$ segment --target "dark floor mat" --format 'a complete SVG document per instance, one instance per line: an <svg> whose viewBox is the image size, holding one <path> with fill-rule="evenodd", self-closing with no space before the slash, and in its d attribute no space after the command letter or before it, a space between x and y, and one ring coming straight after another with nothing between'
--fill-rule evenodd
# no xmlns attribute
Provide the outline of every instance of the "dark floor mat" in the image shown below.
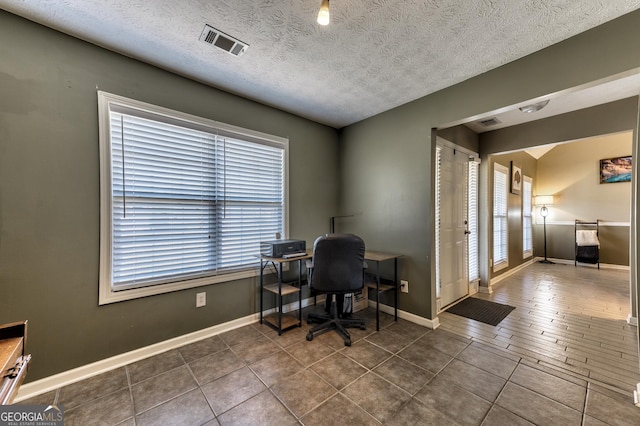
<svg viewBox="0 0 640 426"><path fill-rule="evenodd" d="M470 297L447 309L446 312L461 316L488 324L495 326L499 324L515 307L472 297Z"/></svg>

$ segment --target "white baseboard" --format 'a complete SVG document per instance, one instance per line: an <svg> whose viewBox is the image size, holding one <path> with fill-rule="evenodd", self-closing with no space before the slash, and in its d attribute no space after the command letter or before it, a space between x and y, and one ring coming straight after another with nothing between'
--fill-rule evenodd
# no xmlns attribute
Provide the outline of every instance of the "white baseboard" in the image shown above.
<svg viewBox="0 0 640 426"><path fill-rule="evenodd" d="M535 260L533 258L529 260L508 271L493 278L489 282L488 287L481 287L479 292L486 293L492 293L491 287L501 281L531 265L537 261L537 257Z"/></svg>
<svg viewBox="0 0 640 426"><path fill-rule="evenodd" d="M637 317L633 317L630 313L627 318L627 322L629 325L637 327L638 325L638 319Z"/></svg>
<svg viewBox="0 0 640 426"><path fill-rule="evenodd" d="M475 294L479 292L480 284L480 280L478 279L469 283L469 294L470 296Z"/></svg>
<svg viewBox="0 0 640 426"><path fill-rule="evenodd" d="M439 318L437 317L434 319L429 319L398 309L398 317L414 323L428 328L435 329L440 326ZM393 306L386 305L381 303L379 306L380 307L380 311L394 316L394 310ZM376 300L369 300L369 307L376 309Z"/></svg>
<svg viewBox="0 0 640 426"><path fill-rule="evenodd" d="M480 287L479 290L482 293L487 293L491 295L492 291L491 287L510 276L533 264L544 259L541 257L536 257L496 277L491 279L488 287ZM600 269L607 269L624 270L629 271L630 267L627 265L620 265L600 263ZM574 260L565 259L547 258L551 261L558 264L574 265L575 264ZM576 266L585 267L597 268L598 264L591 264L577 263L579 264Z"/></svg>
<svg viewBox="0 0 640 426"><path fill-rule="evenodd" d="M483 286L479 286L478 292L480 293L487 294L492 294L493 292L491 285L491 284L487 287Z"/></svg>
<svg viewBox="0 0 640 426"><path fill-rule="evenodd" d="M105 359L22 385L14 402L18 402L97 375L152 356L238 328L255 323L259 321L259 312L251 315L167 340ZM298 302L293 302L283 306L283 312L298 310ZM313 297L302 300L302 306L305 307L313 304ZM275 308L263 312L264 316L276 312ZM318 296L318 303L324 303L324 297Z"/></svg>
<svg viewBox="0 0 640 426"><path fill-rule="evenodd" d="M600 263L600 269L607 269L622 270L629 271L630 267L627 265L621 265ZM560 264L575 265L575 261L570 259L565 259L549 258L552 262ZM599 265L595 264L582 263L578 262L576 266L584 267L593 268L597 269ZM541 257L539 257L534 260L537 261L544 259Z"/></svg>
<svg viewBox="0 0 640 426"><path fill-rule="evenodd" d="M259 321L259 313L251 315L174 338L105 359L22 385L15 400L18 402L103 373L146 358L213 336Z"/></svg>
<svg viewBox="0 0 640 426"><path fill-rule="evenodd" d="M255 323L259 321L259 312L221 324L173 338L89 364L22 385L14 402L19 402L56 389L106 372L182 346L196 342L234 329ZM440 324L437 317L433 321L405 311L398 310L398 317L432 329L438 328ZM289 312L298 309L298 302L293 302L283 306L283 312ZM380 303L380 311L393 315L394 308ZM303 308L312 305L314 301L313 296L302 301ZM263 315L275 312L275 308L263 311ZM318 296L317 303L324 303L324 297ZM369 306L375 308L375 301L369 300Z"/></svg>

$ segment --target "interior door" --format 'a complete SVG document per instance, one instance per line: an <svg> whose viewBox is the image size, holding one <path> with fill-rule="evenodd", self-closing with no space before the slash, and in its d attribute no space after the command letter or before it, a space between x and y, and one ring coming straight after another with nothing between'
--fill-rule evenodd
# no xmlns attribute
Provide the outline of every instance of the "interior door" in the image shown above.
<svg viewBox="0 0 640 426"><path fill-rule="evenodd" d="M441 146L439 173L439 246L440 298L440 306L444 307L467 295L469 291L468 266L467 233L468 167L469 155L461 151L448 146Z"/></svg>

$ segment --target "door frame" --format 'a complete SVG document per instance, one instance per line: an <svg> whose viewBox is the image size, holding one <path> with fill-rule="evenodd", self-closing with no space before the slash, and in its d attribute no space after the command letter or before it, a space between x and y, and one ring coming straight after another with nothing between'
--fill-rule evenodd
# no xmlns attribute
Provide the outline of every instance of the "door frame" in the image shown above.
<svg viewBox="0 0 640 426"><path fill-rule="evenodd" d="M438 189L437 184L439 173L438 165L436 159L436 155L437 147L445 147L462 152L475 161L480 162L480 157L478 153L462 146L456 144L436 134L432 134L435 140L434 147L434 175L435 185L433 209L435 226L434 231L434 261L435 265L434 278L435 288L434 295L436 302L436 315L440 313L444 307L448 307L467 297L472 294L471 283L469 279L468 287L469 289L466 296L446 306L441 305L440 285L439 281L440 259L439 246L436 241L438 240L439 226L436 219L439 217L438 204L436 201L439 194L437 194ZM467 269L467 276L468 278L469 253L467 240L465 253L466 257L465 266ZM468 220L469 203L468 189L465 195L467 210L466 215ZM476 203L479 204L479 193L476 196ZM476 213L480 207L476 204ZM468 179L468 171L464 179ZM476 177L479 181L479 176Z"/></svg>

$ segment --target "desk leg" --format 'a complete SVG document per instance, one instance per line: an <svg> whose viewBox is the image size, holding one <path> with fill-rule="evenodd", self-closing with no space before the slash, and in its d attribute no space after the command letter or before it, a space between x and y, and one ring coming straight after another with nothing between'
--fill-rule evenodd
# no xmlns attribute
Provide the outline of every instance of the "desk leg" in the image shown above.
<svg viewBox="0 0 640 426"><path fill-rule="evenodd" d="M376 331L380 331L379 324L379 308L380 286L380 262L376 262Z"/></svg>
<svg viewBox="0 0 640 426"><path fill-rule="evenodd" d="M278 286L279 284L278 291L278 304L279 308L278 313L278 335L280 336L282 332L282 285L283 263L281 262L279 263L278 276Z"/></svg>
<svg viewBox="0 0 640 426"><path fill-rule="evenodd" d="M397 258L398 257L394 258L394 279L395 287L394 296L395 300L394 307L394 318L397 323L398 317L398 290L397 269Z"/></svg>
<svg viewBox="0 0 640 426"><path fill-rule="evenodd" d="M260 303L260 312L259 316L261 325L263 322L263 281L264 269L266 265L264 261L261 258L260 263L260 293L259 297Z"/></svg>
<svg viewBox="0 0 640 426"><path fill-rule="evenodd" d="M298 326L301 327L302 323L301 303L302 299L302 288L301 279L302 263L302 259L298 259L298 283L299 293L298 291L299 296L298 317L299 322Z"/></svg>

